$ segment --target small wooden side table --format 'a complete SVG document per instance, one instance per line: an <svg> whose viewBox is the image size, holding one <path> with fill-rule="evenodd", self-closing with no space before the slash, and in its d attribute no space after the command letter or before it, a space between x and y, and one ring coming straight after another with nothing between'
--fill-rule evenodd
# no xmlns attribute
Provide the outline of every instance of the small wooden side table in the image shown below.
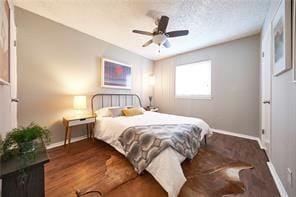
<svg viewBox="0 0 296 197"><path fill-rule="evenodd" d="M94 141L94 130L93 132L95 121L96 123L96 115L94 114L83 114L85 115L80 115L64 117L63 119L63 123L65 128L65 133L64 146L68 145L67 146L68 151L69 151L71 140L71 128L75 126L84 125L86 125L88 139L92 139L93 143ZM68 143L67 145L67 141L68 139Z"/></svg>

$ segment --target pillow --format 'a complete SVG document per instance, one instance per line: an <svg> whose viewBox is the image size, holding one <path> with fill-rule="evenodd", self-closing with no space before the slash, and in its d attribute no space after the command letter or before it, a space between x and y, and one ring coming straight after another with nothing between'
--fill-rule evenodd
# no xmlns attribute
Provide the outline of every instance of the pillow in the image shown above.
<svg viewBox="0 0 296 197"><path fill-rule="evenodd" d="M136 108L137 108L143 111L143 112L147 111L142 107L134 106L127 106L125 107L129 109Z"/></svg>
<svg viewBox="0 0 296 197"><path fill-rule="evenodd" d="M131 116L140 115L144 114L143 108L139 108L135 107L133 108L123 109L122 112L125 116Z"/></svg>
<svg viewBox="0 0 296 197"><path fill-rule="evenodd" d="M123 115L122 110L127 109L124 107L111 107L113 108L109 108L109 111L112 117L116 117L121 116Z"/></svg>
<svg viewBox="0 0 296 197"><path fill-rule="evenodd" d="M136 107L138 108L144 113L146 110L142 107Z"/></svg>
<svg viewBox="0 0 296 197"><path fill-rule="evenodd" d="M99 117L110 117L111 115L111 114L108 107L104 107L106 108L102 108L98 110L95 112L97 116L97 117L101 118Z"/></svg>

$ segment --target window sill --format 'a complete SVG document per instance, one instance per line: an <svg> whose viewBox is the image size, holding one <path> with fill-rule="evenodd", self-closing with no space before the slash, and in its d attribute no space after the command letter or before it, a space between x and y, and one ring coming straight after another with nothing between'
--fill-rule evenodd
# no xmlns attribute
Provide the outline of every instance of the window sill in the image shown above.
<svg viewBox="0 0 296 197"><path fill-rule="evenodd" d="M187 99L202 100L212 100L213 97L210 95L193 95L195 96L187 95L189 96L183 95L176 95L175 98L178 99Z"/></svg>

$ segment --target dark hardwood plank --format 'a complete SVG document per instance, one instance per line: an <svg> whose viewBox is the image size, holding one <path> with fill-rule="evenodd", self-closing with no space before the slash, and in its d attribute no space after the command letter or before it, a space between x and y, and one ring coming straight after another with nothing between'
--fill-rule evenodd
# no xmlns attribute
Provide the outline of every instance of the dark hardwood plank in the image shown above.
<svg viewBox="0 0 296 197"><path fill-rule="evenodd" d="M106 143L96 140L94 144L89 140L84 140L71 144L70 153L63 147L54 148L49 151L50 162L45 167L45 184L46 196L75 196L75 189L98 189L108 196L130 196L131 193L134 196L166 196L165 192L149 173L145 173L141 176L137 176L133 179L118 187L112 189L102 182L105 175L106 167L106 162L110 157L110 155L115 155L124 159L124 157ZM206 148L213 150L227 157L252 164L255 168L251 170L245 170L241 171L240 176L246 187L246 190L243 194L235 195L241 197L255 196L270 197L275 197L280 196L272 177L266 164L267 160L265 152L261 149L256 141L218 134L214 134L212 137L208 138L208 144Z"/></svg>

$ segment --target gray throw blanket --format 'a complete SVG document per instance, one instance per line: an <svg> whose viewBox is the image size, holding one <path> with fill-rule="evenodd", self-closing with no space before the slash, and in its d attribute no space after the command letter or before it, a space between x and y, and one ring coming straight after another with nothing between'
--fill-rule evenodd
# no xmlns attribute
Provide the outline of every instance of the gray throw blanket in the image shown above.
<svg viewBox="0 0 296 197"><path fill-rule="evenodd" d="M165 149L170 146L171 147L185 157L191 159L197 154L198 149L200 145L200 136L201 130L198 126L191 124L167 124L165 125L149 125L129 127L123 132L119 138L119 140L126 154L127 159L131 162L138 174L142 173L155 157L161 153Z"/></svg>

